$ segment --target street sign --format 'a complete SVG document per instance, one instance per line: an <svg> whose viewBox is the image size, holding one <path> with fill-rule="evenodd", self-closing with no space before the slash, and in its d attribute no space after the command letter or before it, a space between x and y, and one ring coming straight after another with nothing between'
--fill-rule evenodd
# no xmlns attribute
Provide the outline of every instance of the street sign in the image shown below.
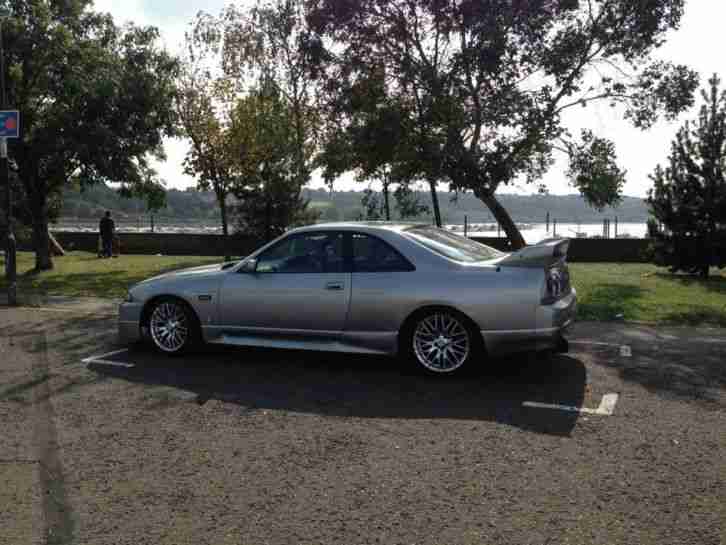
<svg viewBox="0 0 726 545"><path fill-rule="evenodd" d="M15 110L9 110L7 111L0 111L0 138L19 138L20 116L19 111Z"/></svg>

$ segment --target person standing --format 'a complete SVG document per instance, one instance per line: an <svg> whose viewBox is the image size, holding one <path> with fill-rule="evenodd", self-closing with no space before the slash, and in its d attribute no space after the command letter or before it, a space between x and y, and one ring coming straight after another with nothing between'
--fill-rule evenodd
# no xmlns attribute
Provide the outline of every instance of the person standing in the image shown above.
<svg viewBox="0 0 726 545"><path fill-rule="evenodd" d="M102 253L103 257L112 257L112 247L115 228L115 224L111 217L110 211L106 211L105 216L100 220L99 229L102 242Z"/></svg>

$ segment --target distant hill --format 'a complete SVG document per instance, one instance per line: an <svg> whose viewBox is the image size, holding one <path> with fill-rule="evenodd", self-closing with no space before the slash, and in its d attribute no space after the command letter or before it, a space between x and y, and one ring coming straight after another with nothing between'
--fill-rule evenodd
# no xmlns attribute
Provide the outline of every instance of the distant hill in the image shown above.
<svg viewBox="0 0 726 545"><path fill-rule="evenodd" d="M517 222L544 222L548 211L552 220L564 223L597 223L604 219L617 217L620 222L645 222L649 216L643 198L625 197L619 207L606 209L600 213L589 207L580 195L531 195L527 196L499 194L499 200ZM129 221L148 215L142 200L121 198L112 188L105 186L95 186L82 191L67 190L64 194L64 204L60 216L87 219L99 218L105 210L111 210L116 218ZM190 189L184 191L172 189L167 191L167 207L154 215L161 221L169 221L215 223L220 221L214 194ZM362 191L336 191L331 193L323 189L304 189L304 196L310 200L311 206L320 210L322 218L328 220L353 220L358 218L361 211ZM484 204L471 194L455 194L442 191L438 194L444 223L463 223L465 215L470 223L493 222L493 217ZM420 200L430 205L430 195L426 192L418 192ZM430 220L430 216L419 219Z"/></svg>

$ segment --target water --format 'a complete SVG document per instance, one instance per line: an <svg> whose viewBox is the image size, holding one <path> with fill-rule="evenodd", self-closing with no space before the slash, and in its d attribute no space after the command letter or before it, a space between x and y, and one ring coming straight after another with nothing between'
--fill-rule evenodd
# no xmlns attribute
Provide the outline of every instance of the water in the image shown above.
<svg viewBox="0 0 726 545"><path fill-rule="evenodd" d="M603 223L582 224L572 223L558 223L556 237L578 238L577 233L585 233L589 238L603 235ZM549 225L549 234L545 223L535 223L520 226L520 230L527 244L534 244L544 239L554 237L553 224ZM618 236L627 235L631 238L645 238L647 233L647 227L645 223L618 223ZM496 224L475 224L468 227L469 236L474 235L496 237L497 233ZM463 233L463 225L447 225L446 228L451 229L458 233ZM610 238L615 238L615 230L614 223L610 224ZM500 236L505 237L504 231L500 230Z"/></svg>
<svg viewBox="0 0 726 545"><path fill-rule="evenodd" d="M206 224L190 222L185 224L181 223L156 223L154 232L159 233L198 234L221 234L221 227L214 224ZM577 232L586 233L588 238L595 236L602 236L602 223L558 223L556 236L571 238L577 238ZM520 226L521 233L528 244L534 244L544 239L553 237L552 223L548 234L546 223L534 223ZM58 223L52 226L52 230L57 231L84 232L98 232L97 221L77 221L61 219ZM618 236L628 235L632 238L645 238L647 228L645 223L618 223ZM496 237L497 232L496 224L488 223L468 225L468 235ZM117 231L121 233L151 233L150 225L116 221ZM445 225L447 229L463 234L463 225ZM615 237L614 223L611 223L610 230L611 239ZM502 229L500 236L505 236Z"/></svg>

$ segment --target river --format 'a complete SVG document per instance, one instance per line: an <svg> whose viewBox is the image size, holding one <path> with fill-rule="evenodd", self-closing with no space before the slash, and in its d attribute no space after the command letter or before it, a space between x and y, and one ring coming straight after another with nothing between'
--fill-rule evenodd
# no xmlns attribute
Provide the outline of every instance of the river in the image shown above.
<svg viewBox="0 0 726 545"><path fill-rule="evenodd" d="M578 237L577 233L586 234L587 238L603 235L603 223L557 223L557 232L553 234L553 227L551 223L548 233L546 223L533 223L520 225L522 234L528 244L534 244L546 238L557 236L573 238ZM163 233L206 234L221 234L221 227L212 224L190 223L186 224L174 223L156 223L154 232ZM54 231L89 232L98 232L97 222L91 221L79 221L62 219L50 228ZM618 228L618 235L633 238L645 238L647 228L645 223L619 223ZM497 236L496 224L473 224L468 226L468 235ZM127 233L151 232L150 226L136 223L117 222L117 229L120 234ZM463 234L464 229L463 225L445 225L446 228ZM610 238L615 238L615 225L611 222L610 229ZM504 236L504 232L500 230L500 236Z"/></svg>

